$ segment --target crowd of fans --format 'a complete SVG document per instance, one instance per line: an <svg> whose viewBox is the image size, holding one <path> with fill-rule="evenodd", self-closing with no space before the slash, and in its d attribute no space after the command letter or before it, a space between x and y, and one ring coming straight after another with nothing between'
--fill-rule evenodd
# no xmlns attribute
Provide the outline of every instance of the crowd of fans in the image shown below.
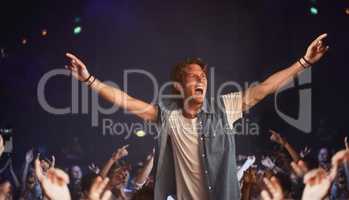
<svg viewBox="0 0 349 200"><path fill-rule="evenodd" d="M12 184L12 181L0 178L0 200L10 200L14 199L27 200L110 200L153 199L152 193L154 185L153 177L151 174L154 162L154 151L148 155L144 162L140 162L135 173L131 175L131 166L122 160L128 155L128 144L116 150L101 169L94 164L88 166L89 171L85 175L79 165L73 165L68 168L63 170L55 167L55 158L53 155L51 159L44 158L39 154L34 156L34 151L30 150L26 153L24 165L20 184ZM0 157L4 150L4 142L0 135ZM13 176L17 180L17 175ZM0 177L3 177L0 171Z"/></svg>
<svg viewBox="0 0 349 200"><path fill-rule="evenodd" d="M10 200L14 199L29 200L39 200L43 199L52 200L129 200L133 199L140 200L149 200L153 198L154 179L152 173L155 151L149 154L145 160L139 164L137 170L131 170L131 165L124 162L123 158L128 155L128 144L116 150L101 169L93 163L88 168L88 173L83 174L81 166L73 165L63 170L55 167L55 157L48 159L39 155L34 155L34 151L30 150L26 153L24 166L20 181L12 181L0 178L0 200ZM281 150L262 157L259 162L249 166L244 172L240 181L241 189L241 200L248 200L252 199L275 200L293 199L312 200L321 200L325 199L336 200L349 199L349 145L346 137L344 141L345 148L334 154L331 159L329 148L321 148L318 153L317 165L311 170L307 162L310 148L306 147L299 153L278 133L271 130L271 140L280 146ZM4 150L4 142L0 135L0 157Z"/></svg>

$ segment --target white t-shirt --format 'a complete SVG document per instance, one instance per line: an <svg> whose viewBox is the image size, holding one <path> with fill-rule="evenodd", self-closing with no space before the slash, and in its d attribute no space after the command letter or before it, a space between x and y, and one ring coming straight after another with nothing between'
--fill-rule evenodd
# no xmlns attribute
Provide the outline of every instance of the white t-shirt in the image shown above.
<svg viewBox="0 0 349 200"><path fill-rule="evenodd" d="M169 116L169 133L171 140L174 158L176 181L176 200L204 200L208 199L208 193L205 184L203 169L200 157L199 146L199 138L197 118L191 119L185 118L182 113L182 110L173 110ZM234 122L238 119L242 117L242 98L240 92L226 94L222 96L224 105L227 113L228 122L231 128Z"/></svg>

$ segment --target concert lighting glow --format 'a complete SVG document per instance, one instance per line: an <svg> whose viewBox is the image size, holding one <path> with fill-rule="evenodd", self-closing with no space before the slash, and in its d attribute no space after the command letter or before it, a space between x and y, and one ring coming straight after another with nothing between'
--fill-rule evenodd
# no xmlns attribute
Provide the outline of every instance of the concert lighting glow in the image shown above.
<svg viewBox="0 0 349 200"><path fill-rule="evenodd" d="M26 38L22 38L21 43L24 45L26 45L28 41L27 40Z"/></svg>
<svg viewBox="0 0 349 200"><path fill-rule="evenodd" d="M82 27L81 26L77 26L73 29L75 30L73 31L75 35L77 35L81 33L82 29Z"/></svg>
<svg viewBox="0 0 349 200"><path fill-rule="evenodd" d="M146 134L144 130L139 130L135 132L135 135L138 137L144 137Z"/></svg>
<svg viewBox="0 0 349 200"><path fill-rule="evenodd" d="M313 15L317 15L318 13L318 9L315 7L311 7L310 9L310 13Z"/></svg>
<svg viewBox="0 0 349 200"><path fill-rule="evenodd" d="M45 37L45 35L46 37L48 33L46 29L44 29L41 31L41 35Z"/></svg>

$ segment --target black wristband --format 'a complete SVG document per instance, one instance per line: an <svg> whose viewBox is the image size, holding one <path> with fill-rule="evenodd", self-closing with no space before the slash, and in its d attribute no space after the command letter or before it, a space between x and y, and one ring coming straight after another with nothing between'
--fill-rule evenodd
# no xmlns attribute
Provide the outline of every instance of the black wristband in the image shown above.
<svg viewBox="0 0 349 200"><path fill-rule="evenodd" d="M90 74L88 78L82 82L88 82L89 80L92 76L92 74Z"/></svg>
<svg viewBox="0 0 349 200"><path fill-rule="evenodd" d="M310 66L312 66L312 62L311 64L305 57L302 57L305 62Z"/></svg>
<svg viewBox="0 0 349 200"><path fill-rule="evenodd" d="M88 88L89 87L95 82L96 78L95 76L94 79L88 84Z"/></svg>
<svg viewBox="0 0 349 200"><path fill-rule="evenodd" d="M298 63L305 69L308 68L299 60L298 59Z"/></svg>

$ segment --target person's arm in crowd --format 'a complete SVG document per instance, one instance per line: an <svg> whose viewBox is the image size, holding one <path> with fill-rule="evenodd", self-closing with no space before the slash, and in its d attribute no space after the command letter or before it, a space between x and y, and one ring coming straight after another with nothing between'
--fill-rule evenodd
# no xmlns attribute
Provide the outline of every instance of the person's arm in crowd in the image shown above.
<svg viewBox="0 0 349 200"><path fill-rule="evenodd" d="M21 190L24 191L26 190L26 182L28 174L29 168L30 165L33 160L33 151L32 149L30 150L26 153L24 167L22 177L22 181L21 179L22 186Z"/></svg>
<svg viewBox="0 0 349 200"><path fill-rule="evenodd" d="M13 168L12 162L12 158L10 161L10 172L14 182L14 185L17 187L15 188L20 188L20 182Z"/></svg>
<svg viewBox="0 0 349 200"><path fill-rule="evenodd" d="M250 169L248 170L247 170L243 177L243 179L241 191L241 199L244 200L250 200L251 198L251 193L253 185L257 184L256 171L255 169Z"/></svg>
<svg viewBox="0 0 349 200"><path fill-rule="evenodd" d="M71 60L67 67L72 73L75 78L79 80L87 83L90 88L101 96L101 97L117 106L122 108L146 121L156 121L157 119L158 111L157 107L153 105L137 99L130 96L126 93L119 89L106 84L100 81L95 77L90 74L87 69L85 64L79 59L75 56L67 52L66 56Z"/></svg>
<svg viewBox="0 0 349 200"><path fill-rule="evenodd" d="M273 171L273 173L278 174L276 173L281 173L284 171L276 165L271 159L269 156L266 156L262 158L261 163L263 166Z"/></svg>
<svg viewBox="0 0 349 200"><path fill-rule="evenodd" d="M264 178L263 180L266 186L266 189L268 190L262 190L261 195L262 199L265 200L284 200L284 196L283 192L282 187L277 179L274 176L269 179L268 178Z"/></svg>
<svg viewBox="0 0 349 200"><path fill-rule="evenodd" d="M345 161L347 162L344 162L344 168L346 179L347 185L347 189L349 192L349 161ZM345 137L344 142L346 150L349 150L348 137Z"/></svg>
<svg viewBox="0 0 349 200"><path fill-rule="evenodd" d="M88 200L110 200L112 195L111 191L109 190L105 190L109 181L108 177L103 179L102 177L98 176L93 182L89 191L88 196Z"/></svg>
<svg viewBox="0 0 349 200"><path fill-rule="evenodd" d="M0 134L0 157L1 157L5 149L4 142L2 137Z"/></svg>
<svg viewBox="0 0 349 200"><path fill-rule="evenodd" d="M275 92L293 78L296 74L300 72L305 68L306 68L320 60L330 47L324 45L323 39L328 36L326 34L322 34L311 43L308 47L305 56L299 60L289 67L278 72L270 76L264 81L258 84L247 89L243 94L243 110L245 111L249 109L255 105L267 96Z"/></svg>
<svg viewBox="0 0 349 200"><path fill-rule="evenodd" d="M49 200L71 200L71 198L69 190L67 185L69 184L69 176L62 170L55 168L52 167L48 170L46 175L44 175L43 170L40 164L39 155L35 161L35 172L36 176L38 179L43 190L45 197Z"/></svg>
<svg viewBox="0 0 349 200"><path fill-rule="evenodd" d="M291 167L295 173L298 177L302 177L309 171L307 166L305 162L302 160L298 160L300 161L292 161L291 163Z"/></svg>
<svg viewBox="0 0 349 200"><path fill-rule="evenodd" d="M141 188L146 181L150 174L153 168L154 163L154 159L155 151L153 148L153 152L149 155L148 155L143 167L137 175L134 180L134 182L137 186L137 187Z"/></svg>
<svg viewBox="0 0 349 200"><path fill-rule="evenodd" d="M127 150L128 145L126 145L118 149L117 150L117 151L113 153L112 157L109 159L102 169L100 173L100 176L103 178L107 177L108 174L110 170L114 163L115 163L120 159L128 155L128 151Z"/></svg>
<svg viewBox="0 0 349 200"><path fill-rule="evenodd" d="M320 168L315 169L308 172L304 177L304 184L306 185L303 192L302 199L303 200L323 200L328 194L331 186L335 178L336 178L339 166L348 161L349 159L349 150L344 149L338 152L333 156L331 162L332 166L331 167L330 172L326 172L324 169Z"/></svg>
<svg viewBox="0 0 349 200"><path fill-rule="evenodd" d="M289 144L285 138L281 137L279 133L275 132L274 130L270 130L270 131L272 134L270 138L273 141L279 144L286 149L289 154L291 157L293 161L297 162L300 158L300 157L296 150Z"/></svg>

